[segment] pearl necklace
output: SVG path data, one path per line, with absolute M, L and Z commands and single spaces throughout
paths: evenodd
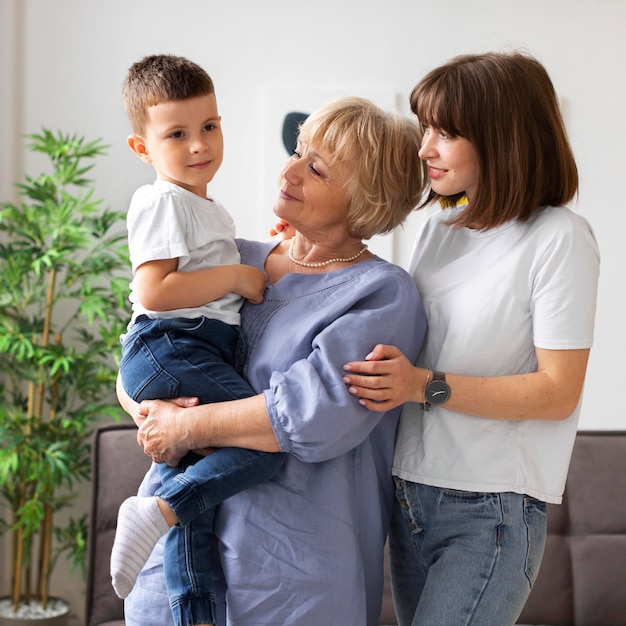
M 340 258 L 336 258 L 321 262 L 304 262 L 293 257 L 293 250 L 295 242 L 295 236 L 291 241 L 290 247 L 288 253 L 288 258 L 297 265 L 310 268 L 319 268 L 337 262 L 350 262 L 356 259 L 364 253 L 369 248 L 365 244 L 362 249 L 354 255 L 350 257 Z

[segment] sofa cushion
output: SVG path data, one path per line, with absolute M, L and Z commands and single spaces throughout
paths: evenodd
M 579 433 L 576 439 L 573 458 L 569 470 L 567 483 L 570 530 L 571 535 L 600 534 L 626 534 L 626 436 L 608 432 L 599 433 Z
M 626 619 L 626 432 L 578 432 L 562 505 L 548 505 L 548 535 L 543 562 L 527 603 L 518 624 L 560 626 L 625 626 Z M 119 504 L 125 497 L 134 494 L 150 462 L 137 446 L 134 424 L 124 423 L 101 428 L 95 436 L 93 450 L 93 494 L 89 543 L 90 555 L 88 578 L 86 626 L 123 626 L 123 604 L 112 590 L 109 573 L 109 560 Z M 387 564 L 386 562 L 385 591 L 380 624 L 397 625 L 391 598 Z
M 624 626 L 626 622 L 626 536 L 605 535 L 572 536 L 571 543 L 573 586 L 573 594 L 575 606 L 575 626 Z
M 136 494 L 139 484 L 150 465 L 150 459 L 142 453 L 136 440 L 136 428 L 134 424 L 125 422 L 120 424 L 107 425 L 98 429 L 94 437 L 92 448 L 92 498 L 90 514 L 88 574 L 86 604 L 86 626 L 123 626 L 123 601 L 116 596 L 112 588 L 110 576 L 110 556 L 114 538 L 119 504 L 127 497 Z
M 570 526 L 570 548 L 572 564 L 572 579 L 576 626 L 623 626 L 626 622 L 626 438 L 623 433 L 597 432 L 577 435 L 574 454 L 568 475 L 567 489 Z
M 519 621 L 525 624 L 538 624 L 588 626 L 610 626 L 626 624 L 626 497 L 626 436 L 624 432 L 603 431 L 581 432 L 577 434 L 562 506 L 548 505 L 548 537 L 542 565 L 533 589 Z

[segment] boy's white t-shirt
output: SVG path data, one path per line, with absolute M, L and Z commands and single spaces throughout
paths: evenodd
M 216 200 L 206 199 L 168 181 L 156 180 L 153 184 L 140 187 L 133 195 L 127 215 L 127 224 L 130 256 L 133 272 L 142 264 L 149 261 L 178 258 L 178 270 L 186 272 L 224 265 L 236 265 L 240 263 L 240 257 L 235 240 L 235 227 L 233 219 Z M 144 314 L 151 318 L 197 317 L 204 316 L 233 325 L 240 324 L 239 310 L 243 301 L 241 297 L 233 293 L 199 307 L 156 312 L 145 309 L 138 300 L 133 280 L 130 285 L 133 312 L 131 325 L 139 314 Z
M 536 372 L 535 347 L 552 350 L 581 349 L 592 346 L 599 261 L 599 254 L 594 235 L 586 220 L 563 206 L 543 209 L 527 223 L 512 222 L 484 232 L 444 225 L 461 207 L 440 211 L 427 219 L 415 242 L 410 269 L 423 300 L 430 327 L 417 364 L 423 367 L 456 374 L 488 377 Z M 572 415 L 564 421 L 525 420 L 511 421 L 482 418 L 461 414 L 437 406 L 424 413 L 417 404 L 409 403 L 403 409 L 396 444 L 393 474 L 409 481 L 465 491 L 523 493 L 554 504 L 561 501 L 580 411 L 580 403 Z

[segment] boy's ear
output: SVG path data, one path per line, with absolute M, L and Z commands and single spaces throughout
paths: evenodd
M 140 135 L 136 134 L 128 135 L 127 142 L 130 148 L 140 159 L 146 163 L 151 164 L 152 162 L 151 158 L 144 140 Z

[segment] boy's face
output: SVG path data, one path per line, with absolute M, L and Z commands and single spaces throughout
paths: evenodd
M 204 198 L 207 196 L 207 186 L 221 165 L 223 154 L 223 138 L 215 95 L 211 94 L 183 100 L 165 102 L 149 107 L 143 135 L 131 135 L 128 139 L 129 146 L 145 162 L 153 165 L 159 179 L 171 182 Z

